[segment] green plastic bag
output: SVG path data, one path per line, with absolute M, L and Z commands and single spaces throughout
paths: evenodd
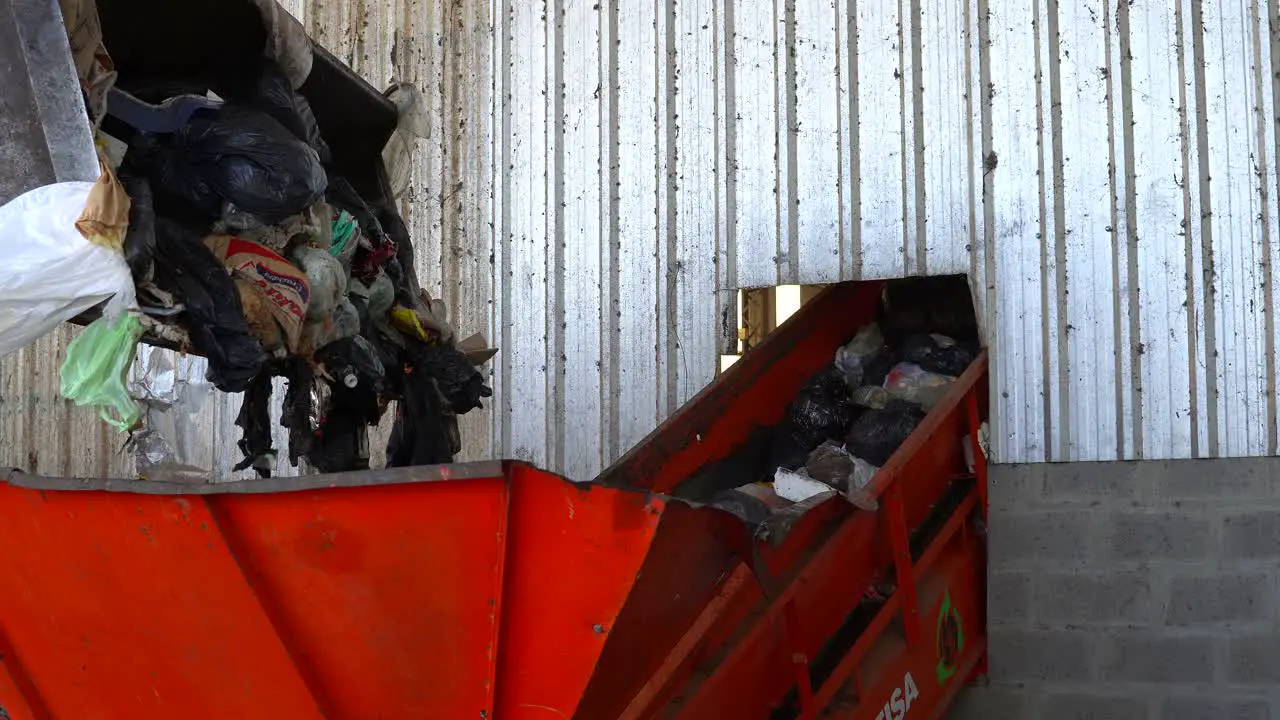
M 129 431 L 138 423 L 141 413 L 140 407 L 127 390 L 127 375 L 134 362 L 138 342 L 143 333 L 143 326 L 135 315 L 124 313 L 113 323 L 102 317 L 92 323 L 68 345 L 65 359 L 60 369 L 60 388 L 62 396 L 79 406 L 98 406 L 100 418 L 120 431 Z
M 358 227 L 355 218 L 346 211 L 342 210 L 335 214 L 331 227 L 333 241 L 329 251 L 333 257 L 342 257 L 346 252 L 347 246 L 356 234 Z

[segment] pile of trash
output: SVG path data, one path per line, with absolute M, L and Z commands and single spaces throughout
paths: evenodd
M 875 510 L 877 505 L 871 492 L 874 475 L 895 453 L 980 352 L 975 323 L 967 321 L 939 303 L 932 309 L 913 304 L 896 306 L 887 292 L 877 321 L 867 325 L 836 352 L 831 363 L 808 381 L 790 404 L 782 424 L 768 430 L 770 441 L 759 480 L 719 494 L 714 502 L 753 509 L 745 516 L 766 518 L 771 514 L 828 493 L 839 493 L 860 509 Z
M 288 430 L 288 459 L 324 473 L 369 468 L 368 431 L 396 404 L 387 458 L 389 467 L 448 462 L 461 450 L 456 417 L 479 407 L 492 393 L 479 369 L 495 353 L 480 335 L 460 339 L 447 318 L 447 308 L 416 285 L 411 238 L 390 191 L 371 203 L 332 164 L 330 148 L 306 99 L 299 92 L 308 64 L 291 57 L 272 57 L 271 43 L 255 66 L 227 82 L 162 84 L 132 93 L 121 90 L 98 35 L 70 32 L 73 48 L 92 48 L 80 77 L 99 144 L 102 171 L 98 183 L 61 183 L 31 191 L 0 208 L 5 258 L 16 264 L 0 283 L 0 353 L 12 351 L 106 301 L 105 311 L 69 346 L 61 377 L 63 395 L 78 404 L 99 407 L 102 417 L 146 447 L 162 447 L 126 386 L 138 343 L 143 337 L 207 357 L 209 383 L 224 392 L 245 394 L 237 424 L 243 432 L 239 470 L 252 468 L 265 478 L 276 464 L 270 423 L 273 377 L 287 379 L 280 424 Z M 402 123 L 386 153 L 408 153 L 405 124 L 413 124 L 413 87 L 397 83 L 393 88 Z M 142 454 L 140 465 L 159 465 L 172 460 L 162 453 Z M 385 189 L 390 187 L 384 158 L 373 158 Z

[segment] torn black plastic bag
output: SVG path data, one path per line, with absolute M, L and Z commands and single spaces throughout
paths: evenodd
M 179 321 L 187 332 L 193 349 L 209 361 L 207 379 L 223 392 L 244 392 L 259 374 L 267 357 L 260 343 L 252 334 L 245 319 L 234 282 L 221 263 L 203 244 L 200 237 L 166 218 L 156 220 L 156 265 L 164 270 L 156 275 L 155 284 L 184 306 Z
M 900 351 L 903 360 L 910 363 L 921 364 L 928 357 L 939 349 L 938 343 L 931 335 L 918 333 L 908 336 L 903 340 Z
M 835 367 L 828 367 L 804 385 L 789 407 L 788 418 L 791 424 L 791 435 L 806 455 L 825 441 L 840 438 L 845 432 L 855 411 L 851 401 L 852 391 L 845 382 L 843 374 Z
M 315 354 L 315 360 L 330 378 L 331 397 L 326 404 L 307 454 L 312 465 L 321 472 L 342 472 L 369 468 L 368 426 L 379 420 L 385 388 L 385 371 L 376 349 L 362 336 L 354 336 L 330 343 Z
M 335 397 L 342 396 L 344 408 L 358 408 L 361 417 L 369 422 L 377 422 L 379 402 L 385 390 L 385 371 L 376 349 L 363 337 L 358 335 L 332 342 L 315 353 L 315 360 L 333 380 L 333 393 Z
M 287 374 L 287 384 L 281 421 L 281 426 L 289 430 L 289 443 L 288 450 L 290 463 L 293 467 L 297 467 L 299 459 L 309 456 L 319 422 L 318 409 L 313 401 L 314 374 L 309 363 L 301 358 L 293 358 L 289 363 Z
M 263 372 L 254 379 L 244 394 L 241 408 L 235 424 L 242 429 L 242 437 L 237 444 L 244 456 L 243 460 L 232 469 L 237 472 L 253 467 L 260 477 L 270 477 L 275 455 L 271 431 L 270 410 L 270 402 L 272 394 L 272 377 L 270 373 Z
M 275 224 L 301 212 L 321 198 L 327 186 L 327 178 L 316 151 L 267 114 L 254 109 L 227 105 L 216 110 L 198 112 L 185 127 L 171 136 L 148 136 L 140 146 L 139 161 L 147 168 L 154 187 L 160 187 L 188 201 L 212 219 L 221 217 L 234 227 L 243 229 L 257 224 Z
M 977 343 L 961 342 L 935 351 L 919 362 L 920 367 L 928 372 L 955 377 L 960 377 L 980 352 Z
M 156 247 L 155 215 L 151 187 L 146 178 L 121 174 L 120 181 L 130 200 L 129 222 L 124 241 L 124 254 L 136 285 L 148 282 L 153 278 L 154 258 Z
M 269 115 L 287 129 L 296 137 L 304 141 L 315 150 L 322 164 L 328 165 L 331 160 L 331 151 L 321 132 L 309 102 L 296 91 L 277 63 L 264 57 L 256 72 L 247 77 L 241 76 L 234 82 L 219 86 L 220 93 L 236 103 L 257 109 Z
M 404 467 L 448 463 L 453 461 L 451 445 L 444 422 L 444 410 L 435 379 L 423 372 L 410 372 L 403 380 L 404 395 L 397 407 L 396 416 L 387 445 L 387 467 Z
M 453 412 L 460 415 L 482 406 L 481 400 L 492 396 L 492 390 L 485 384 L 483 375 L 479 373 L 463 353 L 451 346 L 416 344 L 411 353 L 414 363 L 414 372 L 428 375 L 436 380 L 441 394 Z
M 368 425 L 360 416 L 359 411 L 345 404 L 351 397 L 336 393 L 326 405 L 307 457 L 312 466 L 322 473 L 331 473 L 364 470 L 369 468 L 368 438 Z
M 865 362 L 862 381 L 863 386 L 881 386 L 894 366 L 899 362 L 898 354 L 887 347 L 879 350 Z

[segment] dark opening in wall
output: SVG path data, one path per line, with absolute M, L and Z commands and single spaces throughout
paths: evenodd
M 962 275 L 892 279 L 887 282 L 879 316 L 886 332 L 899 334 L 898 341 L 928 325 L 927 320 L 946 313 L 956 341 L 980 342 L 980 331 L 967 278 Z M 759 345 L 764 339 L 821 292 L 828 285 L 782 285 L 773 287 L 744 289 L 737 291 L 737 353 L 721 355 L 718 371 L 723 372 L 743 355 Z

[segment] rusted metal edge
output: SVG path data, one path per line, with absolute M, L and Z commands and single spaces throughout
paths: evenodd
M 67 478 L 34 475 L 15 469 L 0 469 L 0 481 L 16 487 L 40 490 L 75 491 L 99 491 L 159 495 L 194 495 L 261 494 L 345 487 L 358 487 L 468 479 L 501 478 L 512 461 L 491 460 L 470 463 L 413 467 L 225 482 L 195 482 L 176 480 L 182 473 L 157 473 L 153 479 Z

